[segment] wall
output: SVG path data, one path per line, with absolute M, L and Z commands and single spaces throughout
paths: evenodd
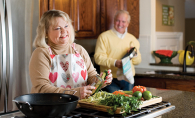
M 185 21 L 185 35 L 186 33 L 185 38 L 185 47 L 186 47 L 188 42 L 191 41 L 195 41 L 195 15 L 194 18 L 186 18 Z M 195 60 L 194 63 L 192 64 L 195 64 Z
M 185 21 L 185 31 L 186 35 L 185 36 L 185 41 L 187 45 L 187 42 L 191 41 L 195 41 L 195 18 L 186 18 Z
M 163 43 L 166 45 L 160 44 L 163 46 L 159 48 L 166 49 L 168 49 L 176 51 L 183 48 L 185 45 L 185 12 L 185 0 L 156 0 L 156 31 L 159 32 L 178 32 L 182 33 L 182 39 L 171 38 L 167 38 L 163 39 L 165 40 Z M 162 5 L 166 5 L 173 6 L 174 8 L 174 25 L 172 26 L 167 26 L 162 24 Z M 178 57 L 179 55 L 176 56 L 176 57 L 172 59 L 172 63 L 179 64 Z M 165 41 L 169 44 L 168 46 L 165 42 Z M 156 57 L 155 60 L 157 60 L 158 59 Z M 177 43 L 179 42 L 180 44 Z M 158 62 L 160 61 L 156 61 Z
M 152 40 L 154 39 L 153 35 L 155 32 L 155 0 L 140 0 L 140 31 L 140 35 L 138 41 L 139 39 L 140 45 L 140 50 L 142 58 L 142 61 L 139 65 L 135 66 L 137 68 L 148 68 L 150 67 L 149 62 L 150 64 L 151 54 Z M 146 58 L 143 59 L 143 57 L 144 57 Z
M 195 8 L 195 0 L 185 0 L 185 18 L 195 18 L 195 12 L 194 14 Z
M 142 62 L 138 65 L 135 66 L 135 68 L 147 68 L 151 69 L 170 70 L 179 70 L 183 69 L 179 67 L 174 67 L 156 66 L 152 66 L 148 63 L 154 63 L 155 61 L 155 59 L 152 53 L 152 52 L 156 47 L 156 35 L 160 32 L 176 32 L 182 31 L 182 26 L 184 30 L 185 23 L 184 25 L 184 21 L 184 4 L 185 0 L 144 0 L 140 0 L 140 36 L 139 40 L 140 44 L 140 50 L 142 57 Z M 178 20 L 176 19 L 176 22 L 183 22 L 180 24 L 182 25 L 177 27 L 175 26 L 174 26 L 170 29 L 166 27 L 162 27 L 162 16 L 158 13 L 161 9 L 162 12 L 162 8 L 161 6 L 162 4 L 173 5 L 177 10 L 180 6 L 181 7 L 180 10 L 182 10 L 183 9 L 181 12 L 183 15 L 176 13 L 176 18 L 179 18 L 180 15 L 183 16 L 183 18 L 180 19 L 182 20 Z M 156 19 L 157 17 L 161 17 L 159 22 Z M 188 69 L 188 71 L 195 71 L 192 69 Z M 179 27 L 179 31 L 178 29 Z
M 156 0 L 156 31 L 159 32 L 157 31 L 166 32 L 184 32 L 185 30 L 185 0 Z M 174 26 L 168 26 L 162 25 L 162 5 L 165 5 L 174 6 L 174 20 L 175 22 Z
M 165 37 L 162 39 L 157 39 L 158 43 L 155 45 L 159 48 L 157 49 L 169 49 L 175 51 L 179 51 L 177 50 L 183 49 L 185 43 L 184 39 L 185 35 L 185 0 L 156 0 L 156 32 L 167 32 L 166 34 L 167 36 L 169 35 L 167 34 L 172 32 L 174 37 L 170 37 Z M 162 6 L 164 5 L 173 6 L 174 8 L 174 25 L 172 26 L 167 26 L 162 24 Z M 179 55 L 176 56 L 176 57 L 172 59 L 172 63 L 177 64 L 179 64 L 178 57 Z M 160 59 L 157 59 L 155 56 L 155 61 L 158 62 L 159 62 Z M 175 34 L 182 36 L 182 37 L 175 36 L 177 35 Z
M 185 44 L 187 47 L 187 42 L 192 41 L 192 40 L 195 41 L 195 32 L 194 34 L 195 28 L 195 12 L 194 14 L 195 8 L 195 0 L 186 0 L 185 5 L 185 10 L 186 8 L 185 13 L 185 19 L 186 17 L 185 22 L 185 35 L 186 33 L 185 38 Z

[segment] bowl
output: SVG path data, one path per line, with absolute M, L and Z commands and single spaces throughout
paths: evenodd
M 172 64 L 171 59 L 172 61 L 172 57 L 173 59 L 176 55 L 177 57 L 178 52 L 177 54 L 177 51 L 173 51 L 172 55 L 171 56 L 171 57 L 166 56 L 158 54 L 158 53 L 155 52 L 157 51 L 153 51 L 153 53 L 156 57 L 160 58 L 161 62 L 160 60 L 159 64 Z

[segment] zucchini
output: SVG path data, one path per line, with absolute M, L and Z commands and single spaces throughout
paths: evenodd
M 131 95 L 134 93 L 131 91 L 122 91 L 126 94 Z
M 100 80 L 95 84 L 96 89 L 93 89 L 92 91 L 92 95 L 93 95 L 98 92 L 101 88 L 104 82 L 105 78 L 108 74 L 108 72 L 109 71 L 105 70 L 100 78 L 97 74 L 97 78 Z
M 105 78 L 108 74 L 108 70 L 104 70 L 104 71 L 101 78 L 103 79 L 101 80 L 105 80 Z
M 94 89 L 95 91 L 93 94 L 97 93 L 101 88 L 101 86 L 104 84 L 102 83 L 99 84 L 97 89 Z

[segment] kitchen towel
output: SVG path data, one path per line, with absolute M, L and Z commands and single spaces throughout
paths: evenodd
M 122 69 L 118 69 L 116 75 L 117 73 L 117 79 L 120 80 L 124 80 L 132 84 L 134 84 L 134 79 L 132 71 L 132 66 L 131 65 L 129 56 L 128 56 L 122 59 L 122 65 L 123 65 Z

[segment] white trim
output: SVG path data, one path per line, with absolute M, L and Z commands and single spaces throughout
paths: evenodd
M 140 68 L 157 69 L 162 69 L 167 70 L 165 69 L 172 70 L 179 70 L 182 68 L 178 67 L 169 67 L 149 65 L 149 63 L 155 63 L 155 57 L 152 53 L 153 50 L 156 50 L 156 48 L 154 48 L 158 42 L 159 41 L 166 40 L 166 43 L 169 43 L 169 40 L 175 39 L 177 41 L 175 42 L 178 46 L 179 45 L 177 50 L 176 51 L 181 49 L 182 51 L 183 47 L 182 43 L 183 41 L 183 33 L 181 32 L 155 32 L 155 34 L 153 40 L 151 35 L 144 34 L 140 34 L 139 39 L 138 39 L 140 43 L 140 52 L 142 57 L 142 61 L 139 65 L 135 65 L 135 68 Z M 175 57 L 176 61 L 178 57 Z M 153 44 L 153 46 L 150 45 Z
M 183 32 L 156 32 L 155 38 L 156 36 L 155 41 L 156 42 L 155 45 L 156 45 L 157 42 L 156 41 L 159 39 L 177 39 L 179 42 L 179 46 L 177 50 L 182 50 L 183 48 Z M 153 49 L 156 50 L 156 48 Z
M 151 49 L 150 47 L 150 52 L 152 52 L 155 48 L 156 40 L 155 40 L 156 26 L 156 0 L 151 0 L 151 32 L 150 39 L 151 37 L 150 45 Z M 150 62 L 154 60 L 153 57 L 152 59 L 150 55 Z

